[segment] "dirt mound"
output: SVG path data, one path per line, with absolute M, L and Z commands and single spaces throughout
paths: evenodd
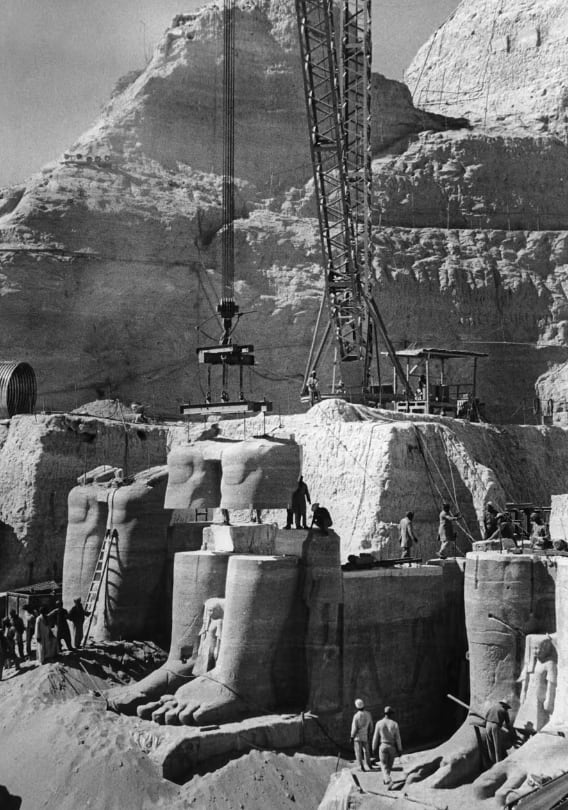
M 127 404 L 118 399 L 103 399 L 92 401 L 84 404 L 72 411 L 73 414 L 86 415 L 99 418 L 105 418 L 128 422 L 134 422 L 139 421 L 139 407 L 137 403 Z
M 191 807 L 218 810 L 229 807 L 233 810 L 288 810 L 295 807 L 304 810 L 316 810 L 325 792 L 330 776 L 336 769 L 337 761 L 335 757 L 325 757 L 302 753 L 289 754 L 254 750 L 214 772 L 194 779 L 186 787 L 185 795 Z
M 4 798 L 28 810 L 73 810 L 90 807 L 108 810 L 144 810 L 163 808 L 170 810 L 238 808 L 254 810 L 316 809 L 325 791 L 329 776 L 336 768 L 336 758 L 299 753 L 289 755 L 255 750 L 183 785 L 174 784 L 162 778 L 159 768 L 147 754 L 162 744 L 162 727 L 137 718 L 123 717 L 107 711 L 105 698 L 96 693 L 110 685 L 109 681 L 62 663 L 39 666 L 0 683 L 0 786 L 6 786 L 7 794 L 0 792 L 0 808 Z

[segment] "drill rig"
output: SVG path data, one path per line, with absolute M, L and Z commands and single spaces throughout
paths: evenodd
M 371 387 L 371 367 L 374 358 L 380 380 L 378 341 L 380 337 L 405 394 L 411 398 L 413 394 L 389 337 L 374 296 L 371 261 L 371 148 L 370 144 L 371 68 L 371 49 L 370 0 L 342 0 L 339 11 L 331 0 L 296 0 L 296 5 L 309 135 L 321 244 L 325 270 L 325 299 L 329 312 L 329 321 L 317 350 L 315 346 L 319 317 L 304 376 L 303 388 L 305 392 L 310 370 L 316 368 L 328 338 L 333 330 L 343 392 L 353 402 L 377 402 Z M 336 36 L 337 21 L 340 35 Z

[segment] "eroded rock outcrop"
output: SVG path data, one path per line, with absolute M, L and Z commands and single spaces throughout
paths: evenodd
M 565 70 L 567 58 L 566 37 L 568 30 L 568 12 L 562 0 L 507 0 L 497 5 L 490 0 L 477 0 L 472 3 L 463 1 L 446 21 L 420 49 L 406 73 L 406 79 L 417 105 L 440 112 L 471 117 L 482 123 L 519 130 L 555 131 L 564 139 L 566 132 L 566 112 L 568 101 Z

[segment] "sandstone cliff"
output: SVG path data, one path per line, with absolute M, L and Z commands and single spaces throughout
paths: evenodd
M 98 121 L 66 153 L 20 187 L 4 190 L 0 210 L 2 285 L 0 355 L 27 357 L 38 371 L 41 404 L 67 408 L 76 400 L 108 395 L 140 399 L 159 411 L 176 412 L 179 402 L 203 397 L 204 382 L 195 364 L 195 347 L 219 336 L 213 309 L 220 292 L 219 230 L 221 226 L 221 76 L 220 11 L 213 5 L 175 20 L 144 70 L 124 78 Z M 536 257 L 522 238 L 507 246 L 506 261 L 499 261 L 493 244 L 507 241 L 503 235 L 480 236 L 480 228 L 562 227 L 565 209 L 557 165 L 565 160 L 563 145 L 480 138 L 473 132 L 448 130 L 467 122 L 416 109 L 404 85 L 375 76 L 373 86 L 377 227 L 376 262 L 380 306 L 395 343 L 425 341 L 468 346 L 468 340 L 519 341 L 519 330 L 509 324 L 526 324 L 529 343 L 552 343 L 551 350 L 492 348 L 495 359 L 480 369 L 482 395 L 497 400 L 492 417 L 521 419 L 519 404 L 510 402 L 511 376 L 499 367 L 512 354 L 531 368 L 514 393 L 532 401 L 534 380 L 552 356 L 566 357 L 561 337 L 564 293 L 556 280 L 564 265 L 560 237 L 543 238 Z M 246 384 L 246 392 L 271 395 L 282 410 L 294 410 L 322 286 L 321 259 L 313 206 L 303 96 L 292 3 L 259 1 L 239 6 L 237 33 L 237 298 L 246 315 L 239 327 L 239 339 L 256 343 L 258 363 Z M 477 267 L 473 278 L 458 255 L 447 248 L 459 239 Z M 497 171 L 509 176 L 510 200 L 507 212 Z M 460 228 L 460 237 L 414 230 Z M 547 190 L 554 183 L 559 200 L 546 208 Z M 521 183 L 522 166 L 534 165 L 533 174 Z M 480 294 L 490 303 L 469 314 Z M 550 167 L 538 187 L 539 166 Z M 404 319 L 400 318 L 401 299 L 408 294 Z M 485 321 L 472 334 L 470 319 Z
M 501 130 L 554 132 L 565 140 L 566 132 L 568 97 L 566 76 L 568 28 L 568 10 L 562 0 L 505 0 L 497 3 L 492 0 L 477 0 L 470 2 L 463 1 L 447 20 L 420 49 L 408 70 L 405 77 L 417 105 L 452 115 L 464 115 L 483 125 Z

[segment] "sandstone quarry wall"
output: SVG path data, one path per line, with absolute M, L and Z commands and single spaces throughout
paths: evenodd
M 461 566 L 452 561 L 439 566 L 344 573 L 343 700 L 347 735 L 355 698 L 362 697 L 376 722 L 380 718 L 386 705 L 394 706 L 404 745 L 422 739 L 431 738 L 433 729 L 442 732 L 440 721 L 443 716 L 447 720 L 446 731 L 452 728 L 452 713 L 448 711 L 446 695 L 448 691 L 467 701 L 466 643 L 463 614 L 463 560 Z
M 496 426 L 433 418 L 417 423 L 402 420 L 393 422 L 391 414 L 349 405 L 337 399 L 319 404 L 306 415 L 261 418 L 248 420 L 244 428 L 242 422 L 221 422 L 222 435 L 228 438 L 238 438 L 267 430 L 271 435 L 293 436 L 303 448 L 303 474 L 313 502 L 318 501 L 329 509 L 342 542 L 342 558 L 362 550 L 380 549 L 387 541 L 394 556 L 399 550 L 396 544 L 384 537 L 384 523 L 398 523 L 408 510 L 415 511 L 414 525 L 421 542 L 414 553 L 424 559 L 434 556 L 439 546 L 437 539 L 438 515 L 443 501 L 448 500 L 460 509 L 464 519 L 458 524 L 458 545 L 464 553 L 469 550 L 471 541 L 481 539 L 481 523 L 485 504 L 489 499 L 502 508 L 510 501 L 548 504 L 552 494 L 561 494 L 566 490 L 565 471 L 568 461 L 568 440 L 563 430 L 544 426 Z M 172 428 L 169 440 L 172 448 L 187 442 L 188 431 L 184 428 Z M 264 512 L 263 520 L 284 524 L 284 510 Z M 198 436 L 202 427 L 190 427 L 190 436 Z

